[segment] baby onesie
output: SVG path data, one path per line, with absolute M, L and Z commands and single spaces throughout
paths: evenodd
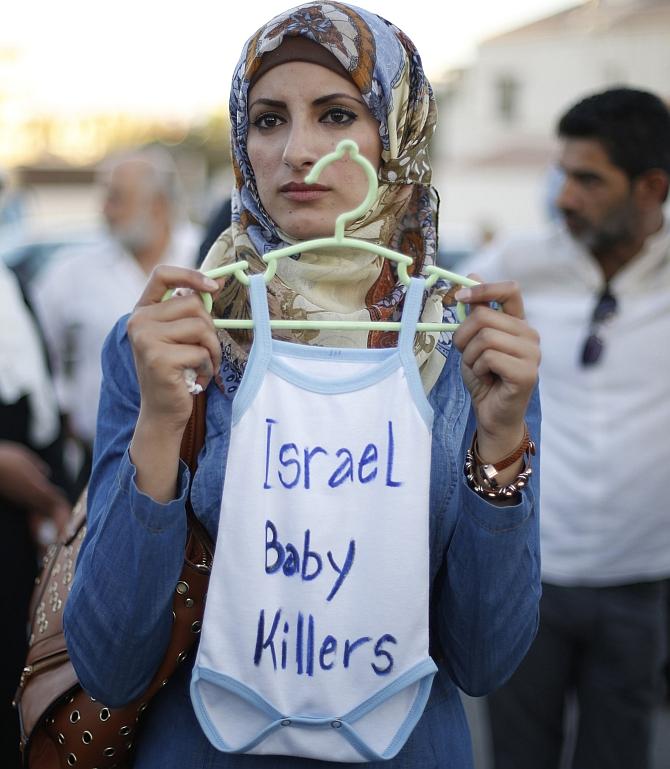
M 201 726 L 214 747 L 227 752 L 292 755 L 332 761 L 361 762 L 393 758 L 401 748 L 424 710 L 436 668 L 428 653 L 429 543 L 429 485 L 433 413 L 423 389 L 413 350 L 414 334 L 422 303 L 424 280 L 413 278 L 407 291 L 397 349 L 324 348 L 272 340 L 263 275 L 251 278 L 250 293 L 255 335 L 245 373 L 235 397 L 217 543 L 200 642 L 191 682 L 192 703 Z

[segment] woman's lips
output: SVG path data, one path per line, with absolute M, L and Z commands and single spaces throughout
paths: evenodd
M 282 186 L 280 190 L 283 196 L 293 201 L 302 202 L 306 202 L 316 200 L 322 198 L 325 194 L 329 192 L 330 188 L 322 185 L 314 184 L 311 185 L 302 183 L 289 183 Z

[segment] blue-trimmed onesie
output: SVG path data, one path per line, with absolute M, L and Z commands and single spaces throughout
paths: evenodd
M 233 404 L 232 428 L 216 549 L 200 643 L 191 681 L 191 697 L 199 722 L 212 744 L 221 751 L 299 756 L 330 761 L 360 762 L 392 758 L 402 747 L 424 709 L 436 668 L 428 653 L 429 541 L 429 485 L 433 412 L 425 396 L 413 352 L 414 334 L 422 303 L 424 280 L 412 279 L 405 302 L 397 349 L 339 349 L 294 344 L 272 340 L 263 275 L 251 277 L 250 295 L 255 331 L 248 364 Z

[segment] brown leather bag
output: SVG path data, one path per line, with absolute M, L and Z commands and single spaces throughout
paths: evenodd
M 205 598 L 213 554 L 213 544 L 209 535 L 189 509 L 188 532 L 183 568 L 175 589 L 173 608 L 174 625 L 164 659 L 144 695 L 122 708 L 110 708 L 86 694 L 79 684 L 65 645 L 62 622 L 64 608 L 71 585 L 75 563 L 86 529 L 86 491 L 75 506 L 66 532 L 59 542 L 49 548 L 32 597 L 29 651 L 15 700 L 21 727 L 21 747 L 25 766 L 31 769 L 107 769 L 128 767 L 140 717 L 151 699 L 166 683 L 179 664 L 184 661 L 200 633 Z M 194 407 L 182 441 L 181 458 L 195 471 L 198 453 L 204 442 L 205 424 L 205 394 L 194 397 Z

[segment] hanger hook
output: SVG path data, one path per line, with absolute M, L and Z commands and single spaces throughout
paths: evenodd
M 334 238 L 339 241 L 343 239 L 346 224 L 357 219 L 367 211 L 376 198 L 378 188 L 377 173 L 369 160 L 359 153 L 359 148 L 355 141 L 348 139 L 340 141 L 335 150 L 319 159 L 305 179 L 305 183 L 312 184 L 316 182 L 320 174 L 326 166 L 342 158 L 347 151 L 350 157 L 362 167 L 368 179 L 368 192 L 361 204 L 351 211 L 340 214 L 336 220 Z

